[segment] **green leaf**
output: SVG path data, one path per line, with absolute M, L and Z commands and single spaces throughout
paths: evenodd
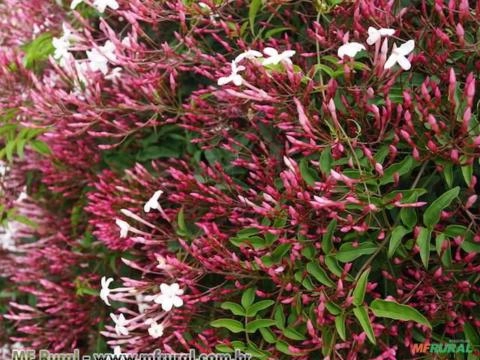
M 476 348 L 480 346 L 480 337 L 474 326 L 471 325 L 471 323 L 467 322 L 464 325 L 464 332 L 466 339 L 470 342 L 472 346 L 476 347 Z
M 451 252 L 450 243 L 445 234 L 441 233 L 436 235 L 435 242 L 436 250 L 438 255 L 441 256 L 441 260 L 443 265 L 447 267 L 451 267 L 452 265 Z M 444 242 L 447 242 L 447 245 L 443 251 L 443 246 Z
M 467 166 L 462 166 L 461 169 L 463 177 L 464 180 L 467 186 L 469 186 L 471 182 L 473 175 L 473 165 L 465 165 Z
M 251 322 L 247 323 L 246 327 L 246 331 L 249 333 L 253 333 L 257 331 L 257 330 L 261 328 L 266 328 L 275 325 L 275 321 L 271 319 L 256 319 Z
M 184 211 L 183 206 L 179 211 L 177 215 L 177 219 L 178 229 L 177 233 L 181 236 L 188 236 L 188 230 L 186 224 L 184 215 Z
M 463 250 L 469 253 L 473 253 L 472 252 L 476 253 L 480 253 L 480 244 L 472 241 L 466 241 L 464 240 L 460 246 L 462 249 Z
M 274 315 L 275 324 L 277 328 L 282 329 L 285 327 L 286 319 L 285 320 L 285 315 L 283 309 L 283 308 L 280 304 L 276 309 Z
M 244 238 L 236 237 L 231 237 L 229 241 L 234 245 L 238 247 L 247 246 L 247 247 L 251 247 L 257 250 L 266 248 L 268 245 L 265 240 L 262 237 L 258 236 L 252 236 L 250 237 L 242 237 Z
M 350 243 L 346 243 L 342 245 L 338 251 L 335 256 L 338 261 L 346 263 L 346 262 L 350 262 L 356 259 L 361 256 L 373 254 L 379 247 L 372 242 L 364 242 L 355 247 Z
M 453 184 L 453 178 L 454 180 L 453 173 L 453 164 L 451 163 L 446 163 L 443 168 L 443 170 L 442 172 L 448 187 L 451 188 Z
M 30 69 L 34 68 L 35 64 L 40 61 L 48 59 L 49 55 L 54 52 L 54 48 L 52 44 L 52 35 L 47 32 L 39 35 L 35 39 L 28 43 L 22 46 L 23 51 L 24 49 L 25 55 L 23 61 L 26 68 Z
M 329 287 L 333 287 L 335 284 L 328 276 L 324 269 L 320 267 L 319 263 L 314 262 L 310 262 L 306 265 L 306 269 L 309 274 L 310 274 L 318 281 L 322 284 Z
M 403 224 L 410 229 L 412 229 L 417 223 L 417 215 L 415 209 L 411 208 L 402 208 L 400 211 L 400 217 L 402 221 Z
M 255 34 L 255 20 L 256 16 L 262 5 L 262 0 L 252 0 L 249 7 L 249 19 L 250 27 L 252 34 Z
M 458 197 L 460 189 L 460 187 L 456 187 L 447 191 L 434 201 L 430 205 L 425 211 L 423 218 L 424 225 L 428 227 L 432 228 L 437 224 L 440 219 L 440 215 L 443 210 L 449 206 L 454 199 Z
M 247 309 L 254 303 L 255 298 L 255 294 L 256 288 L 253 287 L 246 290 L 245 290 L 241 298 L 241 303 L 244 308 Z
M 223 302 L 220 307 L 225 310 L 227 310 L 231 311 L 234 315 L 241 316 L 245 316 L 245 312 L 244 308 L 240 305 L 236 303 L 230 302 Z
M 271 306 L 275 303 L 273 300 L 263 300 L 253 304 L 249 307 L 247 308 L 246 315 L 248 317 L 254 317 L 260 311 L 266 309 Z
M 362 328 L 365 332 L 369 340 L 375 345 L 376 341 L 372 326 L 368 315 L 367 308 L 364 306 L 360 307 L 356 307 L 352 310 L 355 316 L 359 322 Z
M 289 30 L 289 28 L 285 27 L 278 27 L 269 30 L 265 32 L 265 34 L 263 38 L 266 40 L 284 31 Z
M 368 278 L 370 271 L 370 269 L 366 269 L 359 278 L 353 292 L 353 304 L 357 306 L 361 306 L 363 304 L 366 291 L 366 287 L 368 282 Z
M 386 169 L 385 168 L 384 174 L 380 180 L 380 185 L 385 185 L 394 182 L 394 174 L 397 173 L 401 176 L 407 173 L 415 167 L 415 162 L 412 156 L 408 156 L 400 162 L 392 165 Z
M 217 319 L 219 320 L 215 320 L 210 323 L 213 327 L 217 328 L 224 327 L 222 328 L 227 328 L 230 332 L 237 333 L 243 332 L 244 330 L 242 323 L 236 320 L 230 319 Z
M 260 328 L 259 330 L 262 336 L 265 341 L 271 344 L 275 343 L 277 340 L 277 338 L 273 331 L 267 327 L 268 328 Z
M 401 241 L 406 234 L 410 232 L 410 230 L 400 225 L 397 225 L 393 230 L 390 238 L 388 252 L 388 257 L 391 258 L 394 254 L 399 245 L 400 245 Z
M 342 314 L 335 317 L 335 326 L 338 333 L 341 339 L 344 341 L 346 340 L 346 327 L 345 323 L 346 321 L 345 314 Z
M 421 226 L 420 231 L 417 239 L 417 243 L 420 249 L 420 256 L 423 264 L 426 269 L 428 269 L 428 266 L 430 254 L 431 230 L 428 229 Z
M 308 167 L 308 161 L 306 158 L 302 158 L 299 163 L 299 169 L 302 177 L 305 182 L 309 185 L 314 185 L 315 181 L 315 175 L 313 171 L 313 170 Z
M 320 169 L 323 174 L 328 176 L 330 173 L 332 167 L 333 161 L 333 159 L 331 153 L 331 149 L 328 145 L 321 153 L 319 162 L 320 164 Z
M 236 351 L 230 347 L 224 344 L 219 344 L 215 346 L 215 348 L 218 352 L 223 353 L 232 353 Z
M 284 336 L 292 340 L 296 340 L 301 341 L 306 339 L 306 337 L 302 334 L 296 330 L 292 328 L 284 328 L 283 331 Z
M 397 302 L 383 300 L 379 299 L 375 299 L 370 305 L 371 310 L 372 310 L 376 317 L 381 317 L 404 321 L 413 321 L 431 328 L 431 325 L 427 319 L 419 312 L 414 308 L 410 306 L 396 303 Z
M 336 304 L 332 301 L 328 301 L 326 304 L 326 307 L 329 312 L 333 315 L 338 315 L 342 313 L 342 310 L 340 306 Z
M 325 254 L 329 254 L 332 250 L 334 248 L 333 245 L 332 238 L 335 230 L 337 226 L 337 220 L 333 219 L 329 224 L 327 227 L 325 234 L 323 235 L 322 242 L 322 249 Z
M 38 140 L 33 140 L 29 142 L 30 147 L 35 151 L 43 155 L 47 155 L 51 154 L 51 151 L 47 144 L 45 142 Z
M 278 341 L 277 341 L 276 345 L 276 349 L 281 352 L 288 355 L 292 355 L 294 354 L 290 352 L 289 348 L 289 344 L 284 341 L 280 341 L 282 340 Z
M 284 243 L 284 244 L 279 245 L 272 253 L 270 257 L 272 262 L 275 263 L 277 263 L 281 261 L 282 259 L 290 249 L 292 245 Z

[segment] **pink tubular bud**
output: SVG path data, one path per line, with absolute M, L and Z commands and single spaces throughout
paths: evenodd
M 476 201 L 477 201 L 478 197 L 477 195 L 471 195 L 467 200 L 466 205 L 465 203 L 465 208 L 468 209 L 472 207 Z
M 465 33 L 463 27 L 459 22 L 456 26 L 456 34 L 459 40 L 459 42 L 461 46 L 464 46 L 465 42 L 464 35 Z

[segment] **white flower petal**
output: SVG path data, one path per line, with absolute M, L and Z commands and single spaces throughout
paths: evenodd
M 387 60 L 384 65 L 384 69 L 390 69 L 395 65 L 397 61 L 398 55 L 394 53 L 392 53 Z
M 286 60 L 291 57 L 295 55 L 296 53 L 296 51 L 294 50 L 287 50 L 283 52 L 282 52 L 281 56 L 283 56 L 281 57 L 285 59 L 283 60 Z
M 243 80 L 241 76 L 237 74 L 236 73 L 233 77 L 233 82 L 236 86 L 240 86 L 242 84 Z
M 411 68 L 411 64 L 410 62 L 405 56 L 401 55 L 397 57 L 397 63 L 401 66 L 403 70 L 408 70 Z
M 171 287 L 167 284 L 163 283 L 160 286 L 160 288 L 162 295 L 169 296 L 172 294 L 170 288 Z
M 183 306 L 183 299 L 181 297 L 175 296 L 174 298 L 173 296 L 173 301 L 172 301 L 174 306 L 176 307 L 180 307 Z
M 407 55 L 414 50 L 415 44 L 414 40 L 409 40 L 403 44 L 395 50 L 397 53 L 405 56 Z
M 393 36 L 395 33 L 395 29 L 387 28 L 382 28 L 378 30 L 380 35 L 383 36 Z
M 367 44 L 371 45 L 375 44 L 379 39 L 380 41 L 381 36 L 380 32 L 376 29 L 372 27 L 369 27 L 367 31 L 369 36 L 368 35 L 367 41 L 366 39 Z
M 162 309 L 167 312 L 171 310 L 173 306 L 173 302 L 172 298 L 165 298 L 163 302 L 161 304 Z
M 355 42 L 351 42 L 343 45 L 339 47 L 338 51 L 338 55 L 342 60 L 345 55 L 351 57 L 349 58 L 354 58 L 356 54 L 362 50 L 366 49 L 364 45 L 360 43 Z
M 220 86 L 221 86 L 225 85 L 231 81 L 231 76 L 227 76 L 229 77 L 221 77 L 217 80 L 217 84 Z
M 263 49 L 263 53 L 271 57 L 277 56 L 279 54 L 277 50 L 271 47 L 267 47 Z

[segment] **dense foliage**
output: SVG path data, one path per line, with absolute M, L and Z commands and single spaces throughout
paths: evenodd
M 341 1 L 236 0 L 174 1 L 148 0 L 4 0 L 0 2 L 0 215 L 4 233 L 0 235 L 0 339 L 6 352 L 18 347 L 65 352 L 79 347 L 82 353 L 113 351 L 125 353 L 148 352 L 158 348 L 168 352 L 232 352 L 237 348 L 259 359 L 410 359 L 414 343 L 461 341 L 480 347 L 480 230 L 478 201 L 480 144 L 478 78 L 480 71 L 480 2 L 462 0 L 387 1 L 383 0 Z

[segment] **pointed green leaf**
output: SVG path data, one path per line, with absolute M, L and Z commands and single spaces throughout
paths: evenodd
M 243 308 L 248 309 L 253 303 L 255 299 L 255 294 L 256 288 L 254 288 L 253 287 L 245 290 L 242 296 L 241 301 Z
M 359 306 L 363 305 L 365 295 L 366 291 L 366 287 L 368 282 L 368 278 L 370 271 L 370 269 L 366 269 L 359 278 L 353 292 L 353 304 L 357 306 Z
M 230 331 L 234 333 L 239 333 L 244 331 L 244 329 L 242 323 L 236 320 L 230 319 L 219 319 L 211 322 L 211 326 L 217 328 L 221 327 L 226 328 Z
M 368 315 L 367 308 L 364 306 L 360 307 L 356 307 L 352 310 L 355 316 L 359 322 L 362 328 L 365 332 L 369 340 L 374 344 L 376 344 L 376 341 L 372 326 Z
M 406 321 L 413 321 L 431 328 L 431 324 L 429 322 L 419 311 L 414 308 L 410 306 L 397 303 L 392 301 L 388 301 L 379 299 L 375 299 L 370 305 L 370 307 L 374 314 L 378 317 L 383 317 L 397 320 Z
M 331 149 L 329 146 L 322 150 L 319 161 L 320 167 L 321 172 L 326 175 L 329 175 L 332 167 L 333 159 L 331 153 Z
M 423 218 L 424 225 L 430 228 L 432 228 L 437 224 L 440 219 L 440 215 L 443 210 L 449 206 L 454 199 L 458 197 L 460 189 L 460 187 L 456 187 L 447 191 L 434 201 L 430 205 L 425 211 Z
M 322 242 L 322 249 L 325 254 L 329 254 L 333 248 L 333 245 L 332 238 L 337 225 L 337 223 L 336 219 L 332 219 L 327 227 L 325 234 L 323 235 Z
M 252 0 L 249 7 L 249 19 L 250 27 L 252 34 L 255 34 L 255 20 L 256 16 L 262 5 L 262 0 Z
M 322 284 L 329 287 L 333 287 L 335 284 L 328 276 L 324 269 L 320 267 L 321 266 L 317 263 L 315 262 L 311 262 L 306 265 L 306 269 L 309 274 L 310 274 L 318 281 Z
M 268 328 L 260 328 L 259 330 L 262 336 L 265 341 L 271 344 L 275 343 L 277 340 L 277 338 L 273 331 L 267 327 Z
M 279 305 L 276 309 L 274 315 L 275 323 L 277 328 L 282 329 L 285 327 L 286 320 L 282 305 Z
M 263 300 L 253 304 L 248 308 L 247 307 L 246 316 L 249 317 L 254 317 L 260 311 L 266 309 L 271 306 L 275 303 L 273 300 Z
M 409 230 L 404 227 L 400 225 L 397 225 L 392 232 L 389 243 L 388 253 L 388 257 L 391 258 L 394 254 L 399 245 L 400 245 L 401 241 L 406 234 L 410 232 L 410 230 Z
M 342 314 L 335 317 L 335 326 L 338 333 L 341 339 L 344 341 L 346 340 L 346 335 L 345 314 Z
M 431 230 L 428 229 L 421 226 L 420 231 L 417 239 L 417 243 L 420 249 L 420 256 L 423 264 L 426 269 L 428 269 L 428 266 L 430 254 Z
M 333 315 L 338 315 L 342 313 L 342 310 L 340 306 L 336 304 L 332 301 L 328 301 L 326 304 L 326 307 L 329 312 Z
M 220 307 L 225 310 L 227 310 L 231 311 L 234 315 L 241 316 L 245 316 L 245 312 L 244 308 L 240 305 L 236 303 L 230 302 L 223 302 Z
M 284 336 L 292 340 L 296 340 L 301 341 L 306 339 L 306 337 L 302 334 L 296 330 L 292 328 L 285 328 L 283 331 Z
M 271 326 L 275 324 L 275 321 L 270 319 L 258 319 L 253 321 L 246 324 L 246 331 L 249 333 L 253 333 L 257 331 L 257 330 L 261 328 L 265 328 Z
M 352 243 L 346 243 L 342 245 L 338 251 L 335 256 L 338 261 L 346 263 L 347 262 L 351 262 L 361 256 L 373 254 L 379 247 L 372 242 L 366 242 L 358 244 L 358 246 L 353 246 Z

